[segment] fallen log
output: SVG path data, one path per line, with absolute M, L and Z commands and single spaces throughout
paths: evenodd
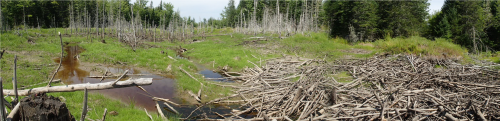
M 125 81 L 121 81 L 115 82 L 117 83 L 113 85 L 114 82 L 97 83 L 93 84 L 85 83 L 87 84 L 77 84 L 61 86 L 45 87 L 34 88 L 32 89 L 18 90 L 18 95 L 21 96 L 26 96 L 32 94 L 40 93 L 59 92 L 69 92 L 83 90 L 86 88 L 89 90 L 99 90 L 115 88 L 120 88 L 133 86 L 150 85 L 152 84 L 152 78 L 138 78 L 136 79 L 130 79 Z M 15 92 L 12 90 L 3 90 L 3 95 L 12 94 Z

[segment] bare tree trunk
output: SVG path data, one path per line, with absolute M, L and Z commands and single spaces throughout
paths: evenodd
M 281 30 L 280 32 L 281 26 L 281 22 L 280 18 L 281 16 L 279 10 L 279 0 L 277 0 L 276 5 L 277 3 L 277 9 L 278 21 L 277 19 L 278 23 L 278 27 L 279 39 L 281 39 Z
M 134 39 L 134 43 L 132 47 L 132 48 L 135 53 L 135 47 L 137 43 L 136 35 L 134 34 L 136 34 L 134 22 L 133 17 L 134 19 L 133 14 L 133 9 L 131 5 L 130 7 L 131 11 L 131 15 L 132 19 L 131 19 L 133 31 L 134 33 L 133 32 L 134 37 L 133 35 Z
M 95 25 L 96 31 L 96 38 L 100 37 L 99 36 L 99 3 L 100 2 L 96 1 L 96 27 Z
M 122 40 L 121 35 L 121 7 L 122 3 L 118 3 L 120 4 L 119 7 L 119 11 L 118 15 L 119 15 L 117 19 L 118 25 L 118 30 L 117 35 L 120 41 Z
M 154 43 L 156 43 L 156 25 L 154 28 L 154 33 L 153 37 L 154 39 Z
M 105 24 L 105 13 L 104 15 L 105 11 L 105 3 L 104 5 L 105 1 L 103 1 L 102 6 L 102 15 L 101 30 L 102 34 L 101 35 L 102 40 L 104 38 L 105 30 L 104 26 Z
M 1 10 L 1 0 L 0 2 L 0 30 L 1 28 L 0 33 L 3 33 L 4 29 L 3 20 L 4 22 Z M 3 116 L 2 118 L 2 120 L 4 116 L 2 115 Z M 1 81 L 0 80 L 0 82 L 1 82 Z
M 73 32 L 72 29 L 73 31 L 72 27 L 73 29 L 74 23 L 74 17 L 73 8 L 74 10 L 73 6 L 74 8 L 73 4 L 73 0 L 71 0 L 71 5 L 70 9 L 71 7 L 70 14 L 70 26 L 69 24 L 70 28 L 70 31 L 72 35 L 73 33 Z
M 84 33 L 87 33 L 87 41 L 89 38 L 90 31 L 89 27 L 88 12 L 86 8 L 87 8 L 86 3 L 85 4 L 85 8 L 84 9 L 85 13 L 83 19 L 84 17 L 84 22 L 85 24 L 83 30 L 84 28 L 86 32 Z
M 474 48 L 473 52 L 476 54 L 478 54 L 478 50 L 476 42 L 475 31 L 475 27 L 472 28 L 473 34 L 473 40 L 472 38 L 473 42 L 473 46 Z
M 25 32 L 27 32 L 26 27 L 27 27 L 26 24 L 25 17 L 26 19 L 25 15 L 26 17 L 25 12 L 25 6 L 23 1 L 23 21 L 24 27 L 23 28 Z
M 251 25 L 253 29 L 256 25 L 253 25 L 256 24 L 257 22 L 256 15 L 257 1 L 258 0 L 254 0 L 254 4 L 253 8 L 254 6 L 253 16 L 251 24 L 252 24 L 252 25 Z M 256 30 L 252 30 L 254 31 L 254 36 L 256 36 Z

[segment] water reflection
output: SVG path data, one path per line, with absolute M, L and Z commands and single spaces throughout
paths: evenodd
M 71 84 L 76 83 L 73 81 L 79 81 L 79 83 L 83 83 L 85 77 L 89 76 L 90 72 L 83 70 L 79 68 L 79 56 L 78 54 L 86 50 L 76 45 L 68 45 L 64 47 L 64 51 L 66 52 L 66 56 L 63 57 L 62 62 L 62 67 L 56 75 L 56 77 L 60 79 L 66 84 Z M 60 62 L 60 58 L 56 58 L 55 60 L 54 58 L 54 62 L 58 63 Z

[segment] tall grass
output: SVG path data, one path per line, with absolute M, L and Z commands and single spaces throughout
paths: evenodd
M 391 54 L 407 53 L 408 54 L 423 55 L 428 57 L 439 58 L 443 59 L 446 58 L 451 58 L 458 59 L 467 58 L 467 49 L 464 48 L 458 45 L 454 44 L 448 40 L 439 38 L 434 41 L 429 40 L 422 37 L 413 36 L 408 38 L 398 38 L 384 39 L 378 40 L 374 43 L 375 47 Z
M 198 42 L 190 44 L 183 46 L 189 50 L 184 54 L 194 60 L 195 63 L 199 63 L 207 67 L 215 69 L 219 68 L 219 69 L 227 65 L 233 69 L 230 71 L 239 71 L 245 67 L 253 67 L 253 65 L 247 61 L 250 61 L 259 65 L 261 60 L 264 63 L 265 60 L 271 58 L 276 57 L 276 55 L 270 54 L 263 54 L 259 53 L 257 49 L 250 46 L 243 44 L 246 41 L 252 41 L 244 38 L 252 37 L 251 36 L 240 34 L 233 34 L 232 39 L 229 35 L 225 36 L 216 36 L 207 38 L 208 41 Z
M 361 44 L 356 44 L 352 45 L 348 43 L 345 39 L 339 38 L 329 38 L 326 33 L 316 33 L 312 32 L 304 35 L 300 34 L 294 35 L 285 39 L 279 40 L 278 44 L 279 43 L 284 46 L 280 49 L 290 55 L 297 54 L 303 56 L 311 58 L 325 58 L 330 60 L 343 58 L 347 56 L 351 56 L 356 58 L 362 58 L 372 56 L 375 52 L 372 46 Z M 367 51 L 366 53 L 362 53 L 348 52 L 353 49 L 362 49 Z

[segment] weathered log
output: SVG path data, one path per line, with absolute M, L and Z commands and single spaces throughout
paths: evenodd
M 173 102 L 168 99 L 161 98 L 157 97 L 152 97 L 153 100 L 158 101 L 166 102 L 172 104 L 176 106 L 181 106 L 178 104 Z
M 166 117 L 165 116 L 165 115 L 161 109 L 161 108 L 157 102 L 155 102 L 155 105 L 157 106 L 155 106 L 159 114 L 162 118 L 163 120 L 164 118 L 164 120 L 168 118 Z
M 123 74 L 112 83 L 112 85 L 114 85 L 122 78 L 127 74 L 129 70 L 126 70 Z
M 68 92 L 84 90 L 86 88 L 89 90 L 99 90 L 115 88 L 121 88 L 125 87 L 134 86 L 148 85 L 152 84 L 152 78 L 138 78 L 136 79 L 129 79 L 125 81 L 120 81 L 116 83 L 113 85 L 114 82 L 108 82 L 91 84 L 87 83 L 88 84 L 76 84 L 64 86 L 43 87 L 35 88 L 32 89 L 18 90 L 18 94 L 21 96 L 26 96 L 32 94 L 40 93 L 59 92 Z M 15 92 L 12 90 L 3 90 L 3 95 L 12 94 Z
M 153 121 L 154 121 L 151 115 L 147 112 L 146 108 L 144 108 L 145 111 L 147 116 Z
M 204 87 L 204 84 L 197 79 L 193 76 L 183 69 L 181 69 L 183 68 L 179 66 L 179 69 L 193 79 L 200 83 L 201 86 Z
M 196 100 L 200 103 L 201 103 L 201 99 L 196 95 L 194 94 L 189 90 L 187 91 L 189 95 L 190 95 Z

